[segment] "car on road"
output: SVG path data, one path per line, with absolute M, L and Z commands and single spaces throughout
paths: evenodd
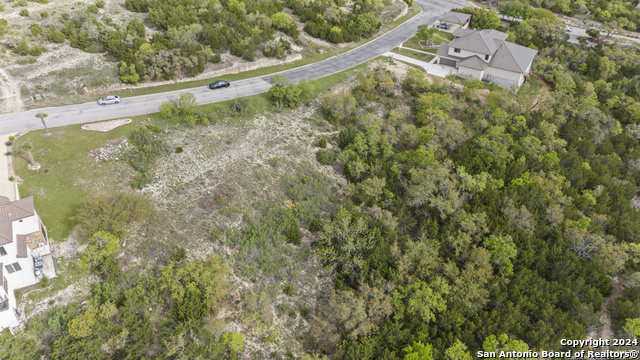
M 572 32 L 573 29 L 569 26 L 566 26 L 565 29 L 566 32 Z
M 230 82 L 225 80 L 220 80 L 210 84 L 209 87 L 211 89 L 216 89 L 220 88 L 229 87 L 230 86 Z
M 119 96 L 108 96 L 98 100 L 98 104 L 101 105 L 116 104 L 120 103 L 121 100 Z

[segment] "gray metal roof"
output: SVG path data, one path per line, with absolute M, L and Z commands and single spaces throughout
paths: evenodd
M 477 56 L 473 56 L 471 57 L 465 58 L 464 60 L 460 61 L 459 66 L 467 67 L 468 68 L 479 70 L 485 70 L 489 65 L 487 62 L 481 59 Z
M 445 13 L 440 19 L 440 21 L 445 22 L 447 22 L 459 24 L 463 24 L 470 19 L 471 15 L 469 14 L 461 13 L 453 11 L 452 11 Z
M 525 73 L 528 67 L 529 67 L 537 53 L 536 50 L 502 40 L 497 40 L 498 49 L 492 57 L 489 63 L 489 66 L 510 71 Z

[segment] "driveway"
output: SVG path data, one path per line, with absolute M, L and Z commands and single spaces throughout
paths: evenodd
M 414 4 L 421 6 L 422 12 L 389 32 L 355 49 L 320 62 L 270 75 L 233 82 L 230 87 L 213 91 L 205 87 L 126 98 L 120 104 L 114 105 L 100 106 L 95 102 L 57 107 L 44 108 L 21 112 L 0 115 L 0 134 L 38 129 L 42 129 L 42 124 L 35 114 L 41 112 L 48 113 L 47 124 L 49 128 L 154 113 L 159 111 L 160 104 L 169 99 L 178 97 L 180 93 L 189 92 L 194 94 L 199 104 L 213 103 L 263 93 L 271 87 L 270 78 L 275 75 L 286 75 L 290 81 L 297 83 L 304 79 L 318 79 L 347 69 L 372 59 L 390 50 L 411 37 L 416 33 L 418 25 L 434 23 L 444 12 L 456 7 L 463 7 L 468 4 L 463 0 L 415 0 Z
M 383 56 L 392 56 L 394 60 L 396 60 L 416 65 L 422 67 L 428 74 L 444 78 L 448 75 L 457 73 L 457 69 L 453 67 L 438 64 L 434 64 L 438 57 L 436 57 L 430 62 L 426 62 L 402 55 L 391 52 L 386 52 Z

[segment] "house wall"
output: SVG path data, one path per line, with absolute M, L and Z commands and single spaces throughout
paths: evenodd
M 25 235 L 40 230 L 40 228 L 37 214 L 34 214 L 33 216 L 13 222 L 14 241 L 10 244 L 12 247 L 10 252 L 7 248 L 8 255 L 3 257 L 9 259 L 2 259 L 6 266 L 9 263 L 18 262 L 22 270 L 10 274 L 5 270 L 4 272 L 13 288 L 16 289 L 36 284 L 37 280 L 34 274 L 33 261 L 29 249 L 27 249 L 27 258 L 14 258 L 17 254 L 17 244 L 16 235 Z
M 483 75 L 484 75 L 484 71 L 470 68 L 462 66 L 458 66 L 458 75 L 460 76 L 467 77 L 467 75 L 469 75 L 474 79 L 482 79 Z
M 448 50 L 448 55 L 459 57 L 463 58 L 470 57 L 477 55 L 478 56 L 482 59 L 484 60 L 485 54 L 478 53 L 469 51 L 462 49 L 460 49 L 460 53 L 455 53 L 454 51 L 454 47 L 450 46 Z
M 6 294 L 9 300 L 9 308 L 6 310 L 0 312 L 0 330 L 7 328 L 16 323 L 18 319 L 17 318 L 15 309 L 17 304 L 14 294 L 14 289 L 11 282 L 7 276 L 8 283 L 9 281 L 8 288 L 8 294 Z M 0 293 L 4 293 L 4 289 L 0 286 Z
M 490 75 L 508 80 L 515 81 L 513 82 L 518 82 L 520 78 L 523 74 L 506 70 L 496 68 L 492 67 L 488 67 L 489 68 L 485 69 L 485 75 Z
M 490 81 L 499 85 L 506 88 L 515 87 L 517 88 L 521 86 L 524 81 L 524 75 L 522 74 L 495 68 L 490 67 L 485 70 L 485 77 L 488 76 Z

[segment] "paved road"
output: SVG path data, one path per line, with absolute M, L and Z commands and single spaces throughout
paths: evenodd
M 42 128 L 41 121 L 35 117 L 36 112 L 44 112 L 48 114 L 47 123 L 48 127 L 56 127 L 153 113 L 157 112 L 161 103 L 172 98 L 177 98 L 181 92 L 190 92 L 195 95 L 199 104 L 207 104 L 266 92 L 270 87 L 269 78 L 274 75 L 286 75 L 289 80 L 296 83 L 304 79 L 316 79 L 342 71 L 372 59 L 395 47 L 415 34 L 419 24 L 433 24 L 446 10 L 467 5 L 464 0 L 417 0 L 413 3 L 422 7 L 422 12 L 391 31 L 355 49 L 323 61 L 267 76 L 235 81 L 229 88 L 212 91 L 205 87 L 125 98 L 118 105 L 98 106 L 96 102 L 57 107 L 44 108 L 21 112 L 0 115 L 0 134 L 38 129 Z

